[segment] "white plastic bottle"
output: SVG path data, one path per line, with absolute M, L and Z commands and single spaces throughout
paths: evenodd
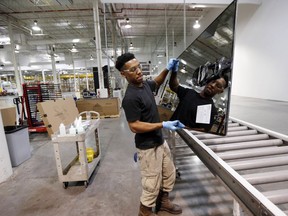
M 76 134 L 76 128 L 74 127 L 73 126 L 72 124 L 69 130 L 69 134 Z
M 66 129 L 64 124 L 62 123 L 60 123 L 59 130 L 61 136 L 67 135 L 66 134 Z

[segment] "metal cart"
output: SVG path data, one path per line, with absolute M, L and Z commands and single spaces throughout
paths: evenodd
M 87 112 L 79 113 L 79 115 L 86 114 L 86 120 L 83 122 L 85 130 L 83 133 L 73 135 L 69 134 L 64 136 L 59 135 L 59 131 L 52 136 L 52 140 L 53 144 L 59 181 L 63 182 L 63 187 L 66 189 L 68 186 L 69 182 L 83 181 L 86 188 L 88 187 L 89 183 L 89 179 L 96 167 L 100 161 L 101 154 L 99 136 L 98 128 L 100 123 L 100 115 L 96 112 Z M 62 166 L 60 147 L 59 145 L 64 144 L 62 143 L 75 144 L 76 142 L 76 147 L 77 153 L 76 157 L 65 167 Z M 86 152 L 87 142 L 94 144 L 93 148 L 95 153 L 92 162 L 88 163 L 87 158 Z M 93 113 L 97 113 L 97 119 L 90 119 Z

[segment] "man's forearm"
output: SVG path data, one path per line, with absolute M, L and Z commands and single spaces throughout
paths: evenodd
M 167 74 L 168 76 L 169 70 L 165 68 L 163 71 L 162 69 L 162 71 L 154 80 L 157 84 L 159 86 L 165 81 Z
M 169 86 L 171 90 L 175 92 L 177 89 L 179 85 L 179 83 L 177 77 L 177 73 L 172 73 L 169 81 Z

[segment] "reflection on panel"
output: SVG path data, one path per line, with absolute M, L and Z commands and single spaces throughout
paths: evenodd
M 237 1 L 233 1 L 208 27 L 178 58 L 180 61 L 177 76 L 181 87 L 175 89 L 178 95 L 170 96 L 175 100 L 169 105 L 172 110 L 176 109 L 171 119 L 178 119 L 188 127 L 207 132 L 225 135 L 227 130 L 227 124 L 229 112 L 229 104 L 231 85 L 233 55 L 234 37 L 235 18 Z M 194 93 L 190 91 L 189 96 L 185 92 L 189 92 L 182 87 L 192 89 Z M 173 85 L 169 87 L 173 90 Z M 169 80 L 173 79 L 173 75 Z

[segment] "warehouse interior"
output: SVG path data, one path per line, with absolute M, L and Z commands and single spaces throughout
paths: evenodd
M 287 17 L 285 9 L 288 5 L 286 1 L 237 0 L 217 0 L 213 1 L 181 0 L 151 2 L 107 0 L 49 0 L 9 1 L 3 0 L 0 4 L 0 112 L 1 149 L 0 158 L 0 215 L 138 215 L 141 192 L 141 180 L 138 163 L 133 158 L 136 151 L 133 134 L 129 129 L 121 103 L 127 84 L 114 65 L 117 56 L 130 51 L 141 61 L 143 73 L 146 79 L 152 79 L 165 68 L 170 58 L 186 59 L 188 63 L 180 62 L 179 78 L 182 84 L 193 88 L 196 66 L 213 60 L 208 55 L 232 57 L 233 61 L 228 90 L 215 100 L 218 105 L 224 101 L 222 109 L 225 113 L 225 136 L 187 131 L 173 133 L 163 130 L 172 152 L 177 171 L 177 177 L 174 189 L 170 194 L 171 199 L 182 207 L 182 215 L 204 216 L 217 215 L 288 215 L 287 167 L 288 141 L 287 123 L 288 97 L 284 88 L 288 77 L 285 71 L 285 48 L 287 44 L 285 37 L 287 30 L 282 28 L 282 23 Z M 209 142 L 219 141 L 223 148 L 229 144 L 225 139 L 236 139 L 234 124 L 241 128 L 245 126 L 248 133 L 240 131 L 247 140 L 254 133 L 267 136 L 269 140 L 277 140 L 277 144 L 265 144 L 247 149 L 238 146 L 238 160 L 230 159 L 218 145 L 210 146 Z M 177 100 L 165 83 L 155 96 L 161 120 L 168 121 Z M 66 133 L 74 134 L 72 126 L 81 111 L 86 119 L 95 114 L 97 121 L 89 121 L 90 127 L 84 126 L 80 129 L 86 131 L 75 140 L 72 136 L 62 137 L 60 124 L 64 123 Z M 89 177 L 84 180 L 70 180 L 67 175 L 73 163 L 82 164 Z M 208 45 L 198 43 L 205 41 L 207 33 L 220 20 L 226 20 L 232 32 L 223 28 L 214 31 L 213 41 L 207 39 Z M 22 147 L 15 147 L 15 151 L 23 149 L 26 141 L 26 158 L 17 162 L 11 154 L 11 141 L 15 146 L 22 142 Z M 258 159 L 268 164 L 244 170 L 235 167 L 249 163 Z M 228 172 L 215 171 L 213 159 Z M 21 129 L 7 134 L 8 127 L 16 124 Z M 256 156 L 253 151 L 267 151 L 271 154 Z M 88 149 L 92 144 L 94 151 L 91 161 L 88 155 Z M 213 160 L 209 162 L 201 151 L 208 152 Z M 95 132 L 91 142 L 84 133 L 90 134 Z M 172 215 L 161 211 L 156 215 Z M 230 141 L 245 146 L 240 141 Z M 199 28 L 192 27 L 196 23 L 200 24 Z M 268 25 L 273 26 L 272 30 L 267 30 Z M 228 184 L 232 178 L 235 185 Z M 233 10 L 226 10 L 234 4 Z M 275 175 L 273 180 L 268 176 Z

